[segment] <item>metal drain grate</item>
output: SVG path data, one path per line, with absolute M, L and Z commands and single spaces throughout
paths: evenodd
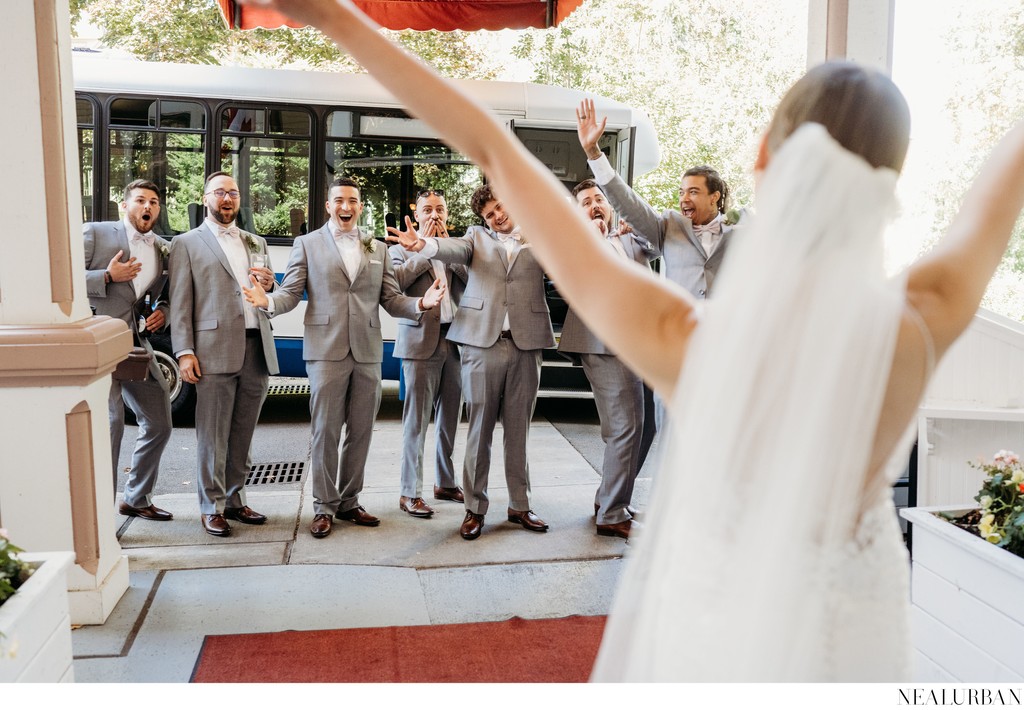
M 299 395 L 310 395 L 311 392 L 309 384 L 283 385 L 274 384 L 269 386 L 267 392 L 268 396 Z
M 276 484 L 296 483 L 300 481 L 304 470 L 305 462 L 272 462 L 252 465 L 244 485 Z

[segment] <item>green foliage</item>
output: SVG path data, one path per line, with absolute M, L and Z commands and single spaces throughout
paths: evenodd
M 806 25 L 806 16 L 789 8 L 790 16 L 780 16 L 782 4 L 741 0 L 726 4 L 702 0 L 590 0 L 556 29 L 523 31 L 512 56 L 533 61 L 535 80 L 604 95 L 645 111 L 655 126 L 662 155 L 658 169 L 637 179 L 634 187 L 656 208 L 678 207 L 678 179 L 687 168 L 706 163 L 718 169 L 730 186 L 733 206 L 751 203 L 753 188 L 751 171 L 758 139 L 782 93 L 804 70 L 806 39 L 799 33 Z
M 20 560 L 18 554 L 24 551 L 13 545 L 8 538 L 6 530 L 0 529 L 0 605 L 15 594 L 16 590 L 29 578 L 33 570 L 29 564 Z
M 69 0 L 73 27 L 87 14 L 92 23 L 101 29 L 103 43 L 130 53 L 142 60 L 199 64 L 227 64 L 249 66 L 303 68 L 352 72 L 362 71 L 359 66 L 315 28 L 293 28 L 259 29 L 242 32 L 228 30 L 215 0 Z M 408 30 L 384 33 L 434 65 L 442 74 L 455 78 L 492 79 L 495 71 L 486 65 L 486 56 L 472 44 L 468 33 L 418 32 Z

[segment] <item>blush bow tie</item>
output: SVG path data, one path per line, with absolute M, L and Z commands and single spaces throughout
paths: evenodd
M 238 238 L 240 235 L 239 229 L 233 225 L 232 227 L 220 228 L 219 233 L 220 236 Z
M 692 225 L 695 235 L 699 237 L 706 235 L 717 235 L 721 234 L 721 220 L 715 219 L 711 222 L 704 225 Z
M 344 238 L 347 238 L 355 240 L 359 239 L 359 235 L 358 231 L 354 230 L 350 231 L 344 231 L 335 228 L 333 231 L 333 236 L 335 240 L 340 240 Z
M 145 234 L 143 234 L 136 232 L 131 239 L 132 242 L 141 242 L 150 246 L 154 245 L 155 237 L 152 232 L 148 232 Z

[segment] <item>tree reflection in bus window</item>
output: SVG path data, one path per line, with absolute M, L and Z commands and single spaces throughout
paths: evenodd
M 309 231 L 307 212 L 310 188 L 310 149 L 311 117 L 307 111 L 261 107 L 228 106 L 221 111 L 221 169 L 231 174 L 238 183 L 241 194 L 241 202 L 238 220 L 243 229 L 268 237 L 292 238 Z
M 336 177 L 347 176 L 355 179 L 361 184 L 361 195 L 364 207 L 360 225 L 376 236 L 383 237 L 389 224 L 403 225 L 405 216 L 412 217 L 417 191 L 425 187 L 444 190 L 449 208 L 449 223 L 451 234 L 457 236 L 463 234 L 468 226 L 480 223 L 470 209 L 470 196 L 482 182 L 481 172 L 461 156 L 440 144 L 423 144 L 344 141 L 328 141 L 326 148 L 327 168 L 325 186 Z
M 238 183 L 242 198 L 239 216 L 239 227 L 264 236 L 295 237 L 308 231 L 305 215 L 309 197 L 309 141 L 253 137 L 228 137 L 221 139 L 221 169 L 231 174 Z
M 124 186 L 136 179 L 150 179 L 163 189 L 161 214 L 153 231 L 163 235 L 178 234 L 189 230 L 188 204 L 199 200 L 202 193 L 204 166 L 204 135 L 195 133 L 167 133 L 163 132 L 111 129 L 109 133 L 109 149 L 110 153 L 108 179 L 109 191 L 106 219 L 119 220 L 119 205 L 123 198 Z

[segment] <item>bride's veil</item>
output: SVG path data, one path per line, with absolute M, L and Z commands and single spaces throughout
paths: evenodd
M 874 168 L 836 143 L 819 123 L 801 126 L 773 156 L 759 188 L 756 217 L 734 239 L 722 273 L 692 340 L 671 410 L 671 430 L 651 495 L 646 526 L 631 543 L 593 680 L 818 680 L 828 648 L 830 552 L 849 541 L 857 521 L 868 460 L 891 364 L 904 296 L 901 285 L 888 280 L 883 269 L 882 229 L 894 210 L 895 171 Z

